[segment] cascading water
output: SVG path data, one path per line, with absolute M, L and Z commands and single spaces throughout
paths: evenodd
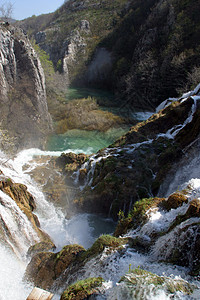
M 163 263 L 157 261 L 169 258 L 174 245 L 178 245 L 177 240 L 179 236 L 179 243 L 183 244 L 187 237 L 196 235 L 196 224 L 199 224 L 200 218 L 192 218 L 183 222 L 168 234 L 166 234 L 162 237 L 158 238 L 157 242 L 153 246 L 151 252 L 147 254 L 140 253 L 136 250 L 124 247 L 124 250 L 120 252 L 107 249 L 97 257 L 90 260 L 80 272 L 76 274 L 74 281 L 90 277 L 95 277 L 99 276 L 103 277 L 106 281 L 103 285 L 104 292 L 103 296 L 99 296 L 99 299 L 147 299 L 200 299 L 200 285 L 198 280 L 196 281 L 188 275 L 188 267 L 184 267 Z M 191 158 L 191 164 L 179 170 L 171 181 L 170 192 L 166 192 L 168 195 L 177 190 L 176 182 L 183 184 L 183 188 L 189 185 L 188 196 L 188 203 L 181 206 L 168 212 L 156 209 L 149 211 L 148 216 L 149 221 L 143 226 L 133 231 L 131 231 L 125 236 L 133 238 L 139 237 L 144 241 L 151 242 L 152 237 L 155 233 L 160 234 L 166 233 L 169 228 L 179 215 L 184 215 L 188 209 L 191 200 L 200 196 L 199 181 L 200 183 L 199 164 L 199 151 L 196 157 Z M 164 275 L 168 276 L 167 280 L 176 282 L 182 278 L 195 284 L 197 288 L 191 296 L 187 296 L 180 292 L 176 292 L 170 295 L 166 291 L 164 286 L 160 287 L 156 291 L 143 281 L 136 293 L 131 293 L 131 289 L 119 282 L 120 278 L 129 271 L 130 267 L 135 269 L 139 266 L 143 269 L 150 271 L 160 276 Z M 196 108 L 196 101 L 200 100 L 200 96 L 193 96 L 193 92 L 191 95 L 194 101 L 191 111 L 186 118 L 184 123 L 172 128 L 165 133 L 160 134 L 156 137 L 164 136 L 172 140 L 186 125 L 192 121 Z M 128 153 L 132 153 L 141 145 L 151 143 L 153 140 L 148 140 L 142 143 L 134 144 L 122 149 Z M 91 172 L 94 172 L 94 165 L 100 158 L 98 155 L 92 157 L 83 167 L 87 167 L 92 164 Z M 101 158 L 109 154 L 116 155 L 121 149 L 116 147 L 102 152 Z M 189 230 L 182 233 L 178 230 L 183 226 L 187 227 L 191 226 Z M 88 177 L 87 184 L 91 182 L 91 178 Z M 179 99 L 173 99 L 174 102 Z M 181 101 L 185 101 L 184 97 Z M 182 177 L 180 181 L 180 173 Z
M 42 151 L 38 149 L 29 149 L 21 152 L 13 159 L 9 158 L 2 152 L 0 152 L 0 168 L 2 172 L 1 177 L 10 179 L 16 183 L 21 183 L 27 186 L 28 191 L 32 194 L 35 200 L 37 208 L 34 212 L 38 217 L 42 230 L 49 234 L 56 246 L 56 251 L 59 251 L 64 245 L 71 244 L 78 244 L 82 245 L 86 248 L 90 247 L 101 232 L 95 232 L 97 226 L 93 224 L 92 216 L 85 214 L 77 215 L 67 220 L 61 208 L 55 208 L 53 204 L 47 201 L 42 191 L 30 177 L 29 172 L 37 167 L 37 163 L 32 158 L 36 156 L 59 156 L 62 152 Z M 14 298 L 17 300 L 25 300 L 33 287 L 21 282 L 27 263 L 26 253 L 29 247 L 40 240 L 25 214 L 19 208 L 13 199 L 0 190 L 0 219 L 2 230 L 4 230 L 4 239 L 1 237 L 0 248 L 1 257 L 0 288 L 0 299 L 5 300 Z M 109 220 L 98 218 L 99 226 L 105 227 L 106 222 L 108 225 L 107 232 L 110 233 L 114 223 Z M 11 277 L 13 282 L 10 284 Z M 70 153 L 70 150 L 65 151 Z M 81 152 L 79 149 L 77 153 Z
M 101 276 L 107 281 L 103 284 L 104 290 L 104 295 L 99 298 L 103 299 L 136 299 L 156 299 L 163 300 L 172 298 L 166 294 L 165 290 L 161 288 L 155 292 L 142 282 L 140 286 L 140 294 L 130 295 L 129 291 L 122 283 L 118 283 L 121 277 L 131 269 L 139 266 L 144 269 L 160 275 L 164 274 L 173 279 L 180 277 L 189 281 L 193 280 L 187 274 L 187 268 L 164 264 L 157 261 L 160 257 L 167 257 L 168 253 L 165 250 L 167 246 L 173 247 L 173 243 L 176 237 L 175 231 L 169 235 L 160 238 L 153 248 L 151 253 L 147 255 L 125 246 L 121 252 L 105 249 L 103 253 L 89 261 L 80 272 L 78 272 L 73 280 L 96 276 Z M 86 214 L 75 216 L 69 220 L 66 219 L 62 209 L 57 208 L 46 200 L 41 190 L 31 178 L 29 172 L 34 169 L 38 164 L 31 159 L 35 156 L 59 156 L 61 152 L 47 152 L 36 149 L 29 149 L 21 152 L 14 159 L 10 159 L 2 152 L 0 152 L 0 168 L 2 172 L 2 177 L 10 178 L 13 182 L 25 184 L 30 192 L 35 198 L 37 208 L 35 212 L 39 219 L 41 224 L 41 228 L 49 234 L 56 245 L 58 252 L 65 244 L 76 243 L 81 244 L 86 248 L 90 247 L 95 238 L 101 233 L 93 233 L 91 216 Z M 28 247 L 32 245 L 39 240 L 39 238 L 23 213 L 9 196 L 0 191 L 0 214 L 6 239 L 1 239 L 0 246 L 1 261 L 0 284 L 0 300 L 12 299 L 21 300 L 25 299 L 33 287 L 21 282 L 27 262 L 25 255 Z M 148 242 L 154 232 L 161 233 L 166 231 L 177 215 L 186 213 L 189 203 L 179 208 L 166 212 L 155 210 L 149 211 L 148 222 L 142 227 L 127 234 L 130 238 L 139 237 Z M 199 155 L 191 160 L 191 165 L 184 169 L 184 175 L 181 182 L 178 172 L 175 177 L 179 183 L 192 186 L 192 190 L 190 198 L 192 199 L 194 193 L 195 197 L 199 197 L 200 189 L 200 176 L 198 169 Z M 116 148 L 115 154 L 112 150 L 104 150 L 102 157 L 93 155 L 86 164 L 85 167 L 92 165 L 87 180 L 87 184 L 90 184 L 96 162 L 103 157 L 106 157 L 111 154 L 117 156 L 121 148 Z M 183 125 L 172 129 L 164 135 L 172 138 L 184 126 L 191 121 L 195 107 L 194 103 L 193 109 Z M 199 290 L 190 297 L 177 292 L 173 297 L 173 299 L 199 299 L 200 295 Z M 131 153 L 142 144 L 130 145 L 124 149 L 127 153 Z M 153 140 L 149 140 L 142 143 L 149 144 Z M 174 192 L 174 186 L 170 186 L 170 191 Z M 189 221 L 195 223 L 200 220 L 195 219 Z M 195 103 L 198 99 L 192 95 Z M 164 251 L 159 251 L 161 245 Z M 58 295 L 53 299 L 60 299 Z M 199 282 L 194 283 L 199 287 Z M 83 151 L 72 151 L 78 153 Z

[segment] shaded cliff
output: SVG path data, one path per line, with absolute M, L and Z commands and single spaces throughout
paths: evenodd
M 135 0 L 129 1 L 125 0 L 105 1 L 96 0 L 82 1 L 70 0 L 63 4 L 55 13 L 36 17 L 32 17 L 19 23 L 22 28 L 26 30 L 49 55 L 56 69 L 64 72 L 68 77 L 68 82 L 78 85 L 94 86 L 112 89 L 123 104 L 144 109 L 153 109 L 164 99 L 171 95 L 178 96 L 180 92 L 195 86 L 199 81 L 200 76 L 199 65 L 199 27 L 200 23 L 198 14 L 200 7 L 199 1 L 155 0 Z
M 46 99 L 45 80 L 43 71 L 40 62 L 27 37 L 23 34 L 22 30 L 16 28 L 6 23 L 1 23 L 0 28 L 0 79 L 1 83 L 0 94 L 0 101 L 1 109 L 0 113 L 1 123 L 1 128 L 8 131 L 10 137 L 14 137 L 14 143 L 17 148 L 35 146 L 39 146 L 43 144 L 44 138 L 51 128 L 51 118 L 48 112 Z
M 100 0 L 80 1 L 71 0 L 64 3 L 55 13 L 36 17 L 32 17 L 19 22 L 18 25 L 26 31 L 30 36 L 34 38 L 41 48 L 47 52 L 53 62 L 56 69 L 65 73 L 68 82 L 76 82 L 76 84 L 84 84 L 96 81 L 102 87 L 107 84 L 110 73 L 112 62 L 111 54 L 103 47 L 96 49 L 100 41 L 110 33 L 118 22 L 127 0 L 104 1 Z

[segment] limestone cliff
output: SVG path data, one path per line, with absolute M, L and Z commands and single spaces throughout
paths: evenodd
M 163 100 L 173 95 L 177 97 L 185 90 L 193 88 L 200 80 L 199 42 L 200 38 L 198 29 L 200 25 L 199 16 L 200 2 L 193 0 L 189 1 L 179 0 L 115 0 L 111 1 L 95 0 L 69 0 L 64 3 L 55 13 L 32 18 L 22 21 L 18 24 L 33 36 L 42 49 L 46 51 L 58 69 L 68 71 L 70 82 L 95 87 L 113 89 L 121 102 L 135 108 L 153 109 Z M 107 60 L 102 60 L 102 55 Z
M 22 30 L 17 29 L 10 25 L 5 23 L 0 23 L 0 30 L 0 102 L 1 108 L 0 112 L 1 124 L 1 128 L 8 130 L 10 136 L 15 137 L 15 144 L 17 148 L 32 146 L 39 146 L 51 127 L 51 119 L 48 111 L 46 99 L 45 80 L 43 71 L 40 62 L 27 37 L 23 34 Z

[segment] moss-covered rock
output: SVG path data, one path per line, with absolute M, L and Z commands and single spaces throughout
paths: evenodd
M 181 192 L 176 192 L 172 194 L 165 200 L 167 201 L 163 201 L 161 205 L 162 205 L 163 208 L 169 211 L 171 209 L 175 209 L 183 205 L 183 204 L 188 202 L 188 200 L 187 196 L 186 196 Z
M 71 152 L 69 153 L 64 153 L 59 157 L 57 159 L 57 164 L 61 166 L 62 167 L 64 172 L 68 175 L 70 175 L 74 172 L 78 170 L 84 162 L 88 160 L 88 155 L 82 153 L 78 154 L 76 154 Z
M 88 250 L 80 255 L 80 260 L 82 261 L 90 259 L 94 257 L 103 252 L 105 248 L 108 248 L 108 251 L 117 250 L 118 248 L 118 250 L 123 248 L 123 246 L 129 242 L 129 239 L 127 238 L 118 238 L 108 235 L 101 235 Z
M 148 219 L 147 211 L 151 208 L 155 208 L 156 207 L 166 199 L 164 198 L 160 198 L 157 197 L 153 198 L 146 198 L 142 199 L 139 201 L 135 202 L 127 217 L 125 217 L 123 212 L 121 210 L 119 213 L 119 220 L 114 234 L 115 236 L 119 236 L 126 233 L 130 229 L 135 229 L 143 225 Z
M 188 283 L 188 282 L 182 279 L 176 278 L 178 279 L 173 279 L 170 277 L 163 276 L 159 276 L 148 271 L 143 270 L 138 267 L 122 277 L 117 288 L 119 291 L 118 295 L 125 295 L 129 299 L 143 299 L 147 300 L 150 297 L 156 297 L 161 291 L 165 293 L 166 296 L 175 296 L 178 291 L 183 295 L 191 295 L 197 287 Z
M 89 299 L 90 296 L 94 296 L 99 294 L 99 292 L 98 288 L 101 287 L 103 280 L 104 282 L 103 278 L 99 277 L 95 278 L 88 278 L 84 280 L 79 281 L 69 286 L 63 293 L 61 297 L 61 300 L 70 300 L 68 299 L 75 300 L 80 300 Z
M 85 251 L 84 247 L 77 245 L 66 245 L 61 251 L 57 253 L 45 252 L 41 252 L 35 255 L 31 260 L 26 269 L 25 275 L 25 279 L 33 283 L 37 286 L 44 289 L 50 288 L 54 282 L 63 272 L 67 270 L 70 265 L 75 261 L 77 257 L 80 253 Z
M 43 244 L 34 245 L 30 250 L 30 252 L 35 251 L 36 253 L 32 258 L 30 262 L 27 267 L 25 274 L 25 279 L 44 289 L 50 288 L 58 277 L 62 274 L 66 279 L 68 275 L 76 274 L 78 270 L 79 270 L 84 266 L 86 262 L 104 251 L 105 248 L 108 248 L 108 251 L 119 250 L 123 248 L 123 245 L 127 244 L 129 240 L 124 238 L 117 238 L 107 235 L 102 235 L 95 241 L 91 248 L 86 251 L 82 246 L 76 245 L 68 245 L 64 247 L 61 251 L 57 253 L 47 252 L 43 252 L 37 253 L 39 249 L 45 248 L 47 246 Z M 64 278 L 58 284 L 62 285 Z
M 31 257 L 37 254 L 37 253 L 51 251 L 56 249 L 56 247 L 54 243 L 50 241 L 49 242 L 47 241 L 44 241 L 37 243 L 34 245 L 30 247 L 29 248 L 27 252 L 27 256 L 31 256 Z
M 179 135 L 183 129 L 186 134 L 185 127 L 181 129 L 180 124 L 184 123 L 191 111 L 192 106 L 194 102 L 193 98 L 189 98 L 183 102 L 178 100 L 145 121 L 137 124 L 132 127 L 130 131 L 105 151 L 100 151 L 96 156 L 97 161 L 95 165 L 89 163 L 87 169 L 87 174 L 90 174 L 89 186 L 86 185 L 80 195 L 76 195 L 74 203 L 77 210 L 108 215 L 117 220 L 119 211 L 122 210 L 127 217 L 132 205 L 137 201 L 143 198 L 148 198 L 157 194 L 160 186 L 164 180 L 174 164 L 180 160 L 183 154 L 182 144 L 178 138 L 178 134 L 174 139 L 169 137 L 169 132 L 175 130 L 177 125 L 180 129 Z M 165 204 L 165 209 L 175 208 L 187 200 L 177 192 L 167 200 Z M 194 116 L 189 124 L 189 128 L 198 128 L 197 124 L 200 120 Z M 195 139 L 199 131 L 195 129 Z M 197 115 L 199 109 L 197 106 Z

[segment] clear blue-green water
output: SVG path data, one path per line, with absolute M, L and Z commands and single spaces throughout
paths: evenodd
M 106 110 L 116 115 L 123 117 L 127 121 L 127 125 L 120 126 L 116 128 L 112 128 L 107 131 L 108 132 L 90 131 L 76 129 L 70 130 L 63 134 L 52 135 L 49 139 L 47 145 L 47 150 L 54 151 L 67 151 L 65 150 L 75 151 L 78 153 L 82 152 L 88 154 L 95 153 L 101 149 L 109 146 L 121 136 L 127 132 L 128 132 L 133 122 L 146 119 L 148 117 L 145 112 L 139 115 L 134 111 L 124 105 L 116 104 L 114 96 L 111 92 L 104 90 L 95 89 L 87 88 L 80 88 L 72 87 L 67 90 L 66 96 L 66 102 L 71 101 L 78 99 L 90 97 L 94 97 L 97 101 L 99 105 L 99 109 Z
M 97 99 L 104 99 L 108 101 L 112 101 L 114 100 L 114 96 L 110 91 L 97 89 L 85 88 L 69 87 L 66 94 L 66 100 L 68 101 L 76 99 L 86 98 L 90 96 L 91 97 L 93 97 Z
M 60 151 L 71 150 L 72 152 L 78 149 L 78 152 L 82 152 L 88 154 L 95 153 L 99 150 L 108 146 L 114 142 L 118 138 L 129 130 L 129 126 L 122 126 L 124 127 L 110 129 L 106 132 L 92 131 L 80 130 L 76 129 L 70 130 L 63 134 L 55 135 L 51 136 L 47 144 L 47 150 L 54 151 Z

